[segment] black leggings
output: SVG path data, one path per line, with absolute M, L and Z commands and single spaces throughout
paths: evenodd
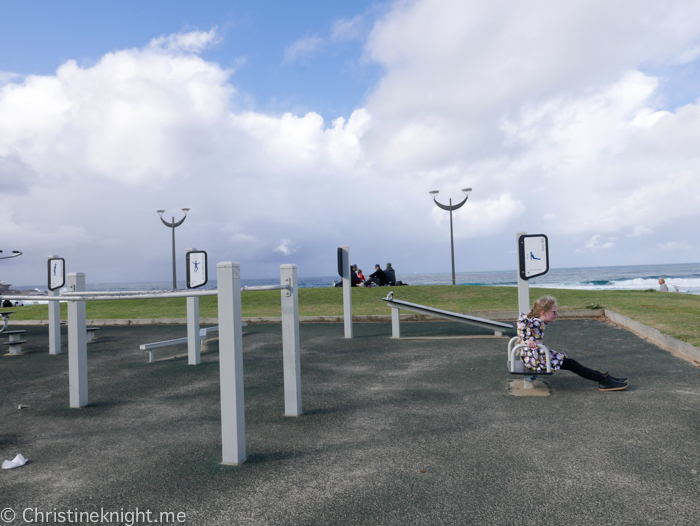
M 598 382 L 602 381 L 605 375 L 597 371 L 587 368 L 571 358 L 565 357 L 560 366 L 561 369 L 570 371 L 586 379 Z

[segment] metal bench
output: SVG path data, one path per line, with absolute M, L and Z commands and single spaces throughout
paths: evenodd
M 140 345 L 140 350 L 145 350 L 149 352 L 149 362 L 154 362 L 154 349 L 174 345 L 186 343 L 188 342 L 188 338 L 186 337 L 150 343 Z M 202 345 L 207 336 L 211 332 L 218 332 L 219 328 L 220 327 L 216 326 L 215 327 L 201 328 L 199 332 L 199 337 L 200 345 Z M 245 326 L 248 324 L 244 323 L 241 325 Z
M 21 344 L 26 343 L 28 340 L 22 340 L 20 335 L 26 332 L 25 330 L 15 330 L 11 331 L 3 331 L 3 335 L 4 334 L 8 335 L 9 340 L 2 343 L 9 346 L 9 354 L 16 355 L 21 354 Z
M 90 343 L 96 336 L 96 332 L 100 329 L 96 327 L 88 327 L 86 328 L 87 338 L 87 343 Z

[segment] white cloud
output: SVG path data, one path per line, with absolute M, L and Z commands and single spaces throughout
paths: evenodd
M 649 234 L 653 233 L 653 230 L 643 225 L 635 225 L 632 232 L 633 233 L 627 234 L 627 237 L 637 237 L 644 234 Z
M 510 268 L 515 231 L 548 233 L 556 266 L 614 263 L 648 263 L 685 245 L 684 258 L 700 258 L 694 239 L 700 207 L 700 105 L 696 102 L 674 109 L 663 107 L 659 80 L 644 66 L 694 60 L 700 35 L 700 4 L 682 1 L 576 1 L 563 4 L 542 0 L 478 2 L 420 0 L 396 3 L 376 22 L 366 43 L 365 58 L 384 67 L 383 77 L 351 114 L 328 122 L 321 112 L 274 114 L 241 108 L 234 72 L 196 54 L 219 39 L 215 31 L 182 33 L 159 38 L 140 49 L 116 50 L 88 68 L 69 60 L 53 75 L 19 78 L 11 73 L 0 76 L 0 182 L 11 196 L 0 210 L 0 231 L 9 249 L 24 249 L 26 276 L 41 275 L 46 254 L 55 253 L 67 258 L 69 271 L 88 271 L 88 280 L 151 279 L 170 270 L 170 233 L 157 221 L 156 208 L 190 206 L 193 210 L 176 234 L 179 252 L 189 245 L 209 251 L 211 261 L 240 260 L 244 276 L 275 275 L 279 257 L 292 255 L 302 275 L 333 274 L 335 247 L 348 243 L 361 267 L 386 258 L 404 272 L 444 270 L 448 214 L 433 205 L 426 191 L 441 188 L 440 200 L 458 197 L 460 187 L 475 188 L 466 205 L 454 214 L 456 249 L 470 255 L 478 245 L 479 258 L 459 257 L 469 269 Z M 287 47 L 285 61 L 302 60 L 320 51 L 327 40 L 311 35 Z M 333 39 L 354 38 L 355 18 L 336 23 Z
M 148 46 L 153 49 L 159 49 L 170 52 L 178 52 L 199 53 L 209 46 L 220 41 L 216 28 L 213 28 L 207 32 L 197 31 L 183 32 L 153 39 Z
M 320 37 L 316 36 L 306 36 L 296 41 L 285 48 L 283 61 L 287 63 L 291 62 L 302 61 L 317 53 L 322 47 L 325 40 Z
M 272 252 L 277 252 L 287 256 L 297 252 L 296 248 L 289 247 L 292 241 L 288 239 L 283 239 L 279 245 Z
M 365 19 L 362 15 L 358 15 L 350 19 L 345 18 L 337 20 L 332 27 L 331 34 L 331 38 L 335 40 L 354 40 L 360 38 L 362 34 Z
M 604 242 L 602 240 L 602 236 L 598 234 L 594 234 L 589 240 L 586 244 L 584 248 L 585 251 L 590 251 L 594 252 L 598 250 L 610 249 L 614 246 L 614 242 L 615 238 L 610 238 Z
M 665 243 L 658 243 L 656 246 L 658 249 L 666 252 L 685 251 L 690 250 L 696 248 L 692 245 L 687 243 L 681 243 L 670 241 Z

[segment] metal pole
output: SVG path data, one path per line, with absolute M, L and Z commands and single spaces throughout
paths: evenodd
M 61 353 L 61 342 L 60 319 L 60 302 L 49 302 L 48 306 L 49 324 L 49 351 L 50 355 L 56 355 Z M 58 290 L 48 291 L 48 296 L 58 296 L 61 292 Z M 58 258 L 57 254 L 49 257 L 49 259 Z
M 175 221 L 173 215 L 172 220 L 172 253 L 173 275 L 173 290 L 177 290 L 176 273 L 176 258 L 175 235 Z
M 245 419 L 244 399 L 241 308 L 240 264 L 236 262 L 219 262 L 217 266 L 218 296 L 220 383 L 222 443 L 222 464 L 241 464 L 246 458 Z
M 349 246 L 345 245 L 340 248 L 342 248 L 343 258 L 343 275 L 342 279 L 343 287 L 344 323 L 344 334 L 345 338 L 353 338 L 352 313 L 352 300 L 351 293 L 352 289 L 349 252 Z
M 450 217 L 450 222 L 451 244 L 451 250 L 452 272 L 452 285 L 456 285 L 455 264 L 454 252 L 453 229 L 453 222 L 452 213 L 453 209 L 452 204 L 452 200 L 450 197 L 450 211 L 449 209 Z
M 291 289 L 281 291 L 282 330 L 283 340 L 283 368 L 285 403 L 285 416 L 298 416 L 302 414 L 301 395 L 300 349 L 297 280 L 297 266 L 292 264 L 285 264 L 280 267 L 280 275 L 281 285 L 289 285 Z
M 177 290 L 176 267 L 176 257 L 175 234 L 175 228 L 181 225 L 186 219 L 189 208 L 183 208 L 184 216 L 180 221 L 176 222 L 173 215 L 171 224 L 163 219 L 162 215 L 166 210 L 157 210 L 157 214 L 158 213 L 163 224 L 171 229 L 172 235 L 172 250 L 173 272 L 173 286 L 172 290 Z
M 435 190 L 428 192 L 433 198 L 435 204 L 441 209 L 449 211 L 450 215 L 450 228 L 451 250 L 452 274 L 452 285 L 456 285 L 456 276 L 455 265 L 454 248 L 453 221 L 452 212 L 462 207 L 466 202 L 472 190 L 471 188 L 465 188 L 461 190 L 465 193 L 465 198 L 459 203 L 455 205 L 452 204 L 452 199 L 449 200 L 449 205 L 443 205 L 437 201 L 436 197 L 439 191 Z
M 516 232 L 516 257 L 518 258 L 518 262 L 516 266 L 517 270 L 518 298 L 518 307 L 519 313 L 528 313 L 530 310 L 529 287 L 529 283 L 527 280 L 523 280 L 520 275 L 520 246 L 519 242 L 521 236 L 526 235 L 527 232 Z
M 87 343 L 86 326 L 86 306 L 85 301 L 72 301 L 67 304 L 68 316 L 68 354 L 70 407 L 75 408 L 85 407 L 88 403 Z M 77 292 L 85 291 L 85 273 L 72 273 L 67 276 L 68 289 Z
M 187 316 L 188 353 L 188 365 L 197 365 L 201 362 L 200 351 L 200 340 L 199 336 L 200 328 L 199 303 L 199 297 L 194 296 L 186 298 Z M 196 248 L 187 248 L 186 253 L 196 251 Z
M 400 309 L 392 306 L 391 310 L 392 328 L 392 338 L 400 338 Z

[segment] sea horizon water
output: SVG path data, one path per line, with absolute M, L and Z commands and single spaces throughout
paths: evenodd
M 645 265 L 572 268 L 552 268 L 547 274 L 530 280 L 530 287 L 584 290 L 643 290 L 659 288 L 658 279 L 663 277 L 669 287 L 669 291 L 700 295 L 700 263 L 687 264 Z M 501 271 L 457 272 L 456 277 L 457 285 L 492 286 L 517 287 L 516 270 Z M 146 291 L 171 290 L 172 283 L 168 281 L 156 282 L 98 283 L 86 284 L 86 291 Z M 397 271 L 397 279 L 408 285 L 451 285 L 451 273 L 423 273 L 403 274 Z M 320 277 L 298 277 L 299 288 L 318 288 L 332 286 L 334 281 L 338 280 L 339 276 L 324 276 Z M 241 279 L 242 286 L 254 286 L 279 284 L 279 278 Z M 15 289 L 35 289 L 45 291 L 47 286 L 15 287 Z M 211 279 L 204 289 L 216 289 L 216 281 Z M 178 282 L 178 289 L 186 289 L 186 282 Z

